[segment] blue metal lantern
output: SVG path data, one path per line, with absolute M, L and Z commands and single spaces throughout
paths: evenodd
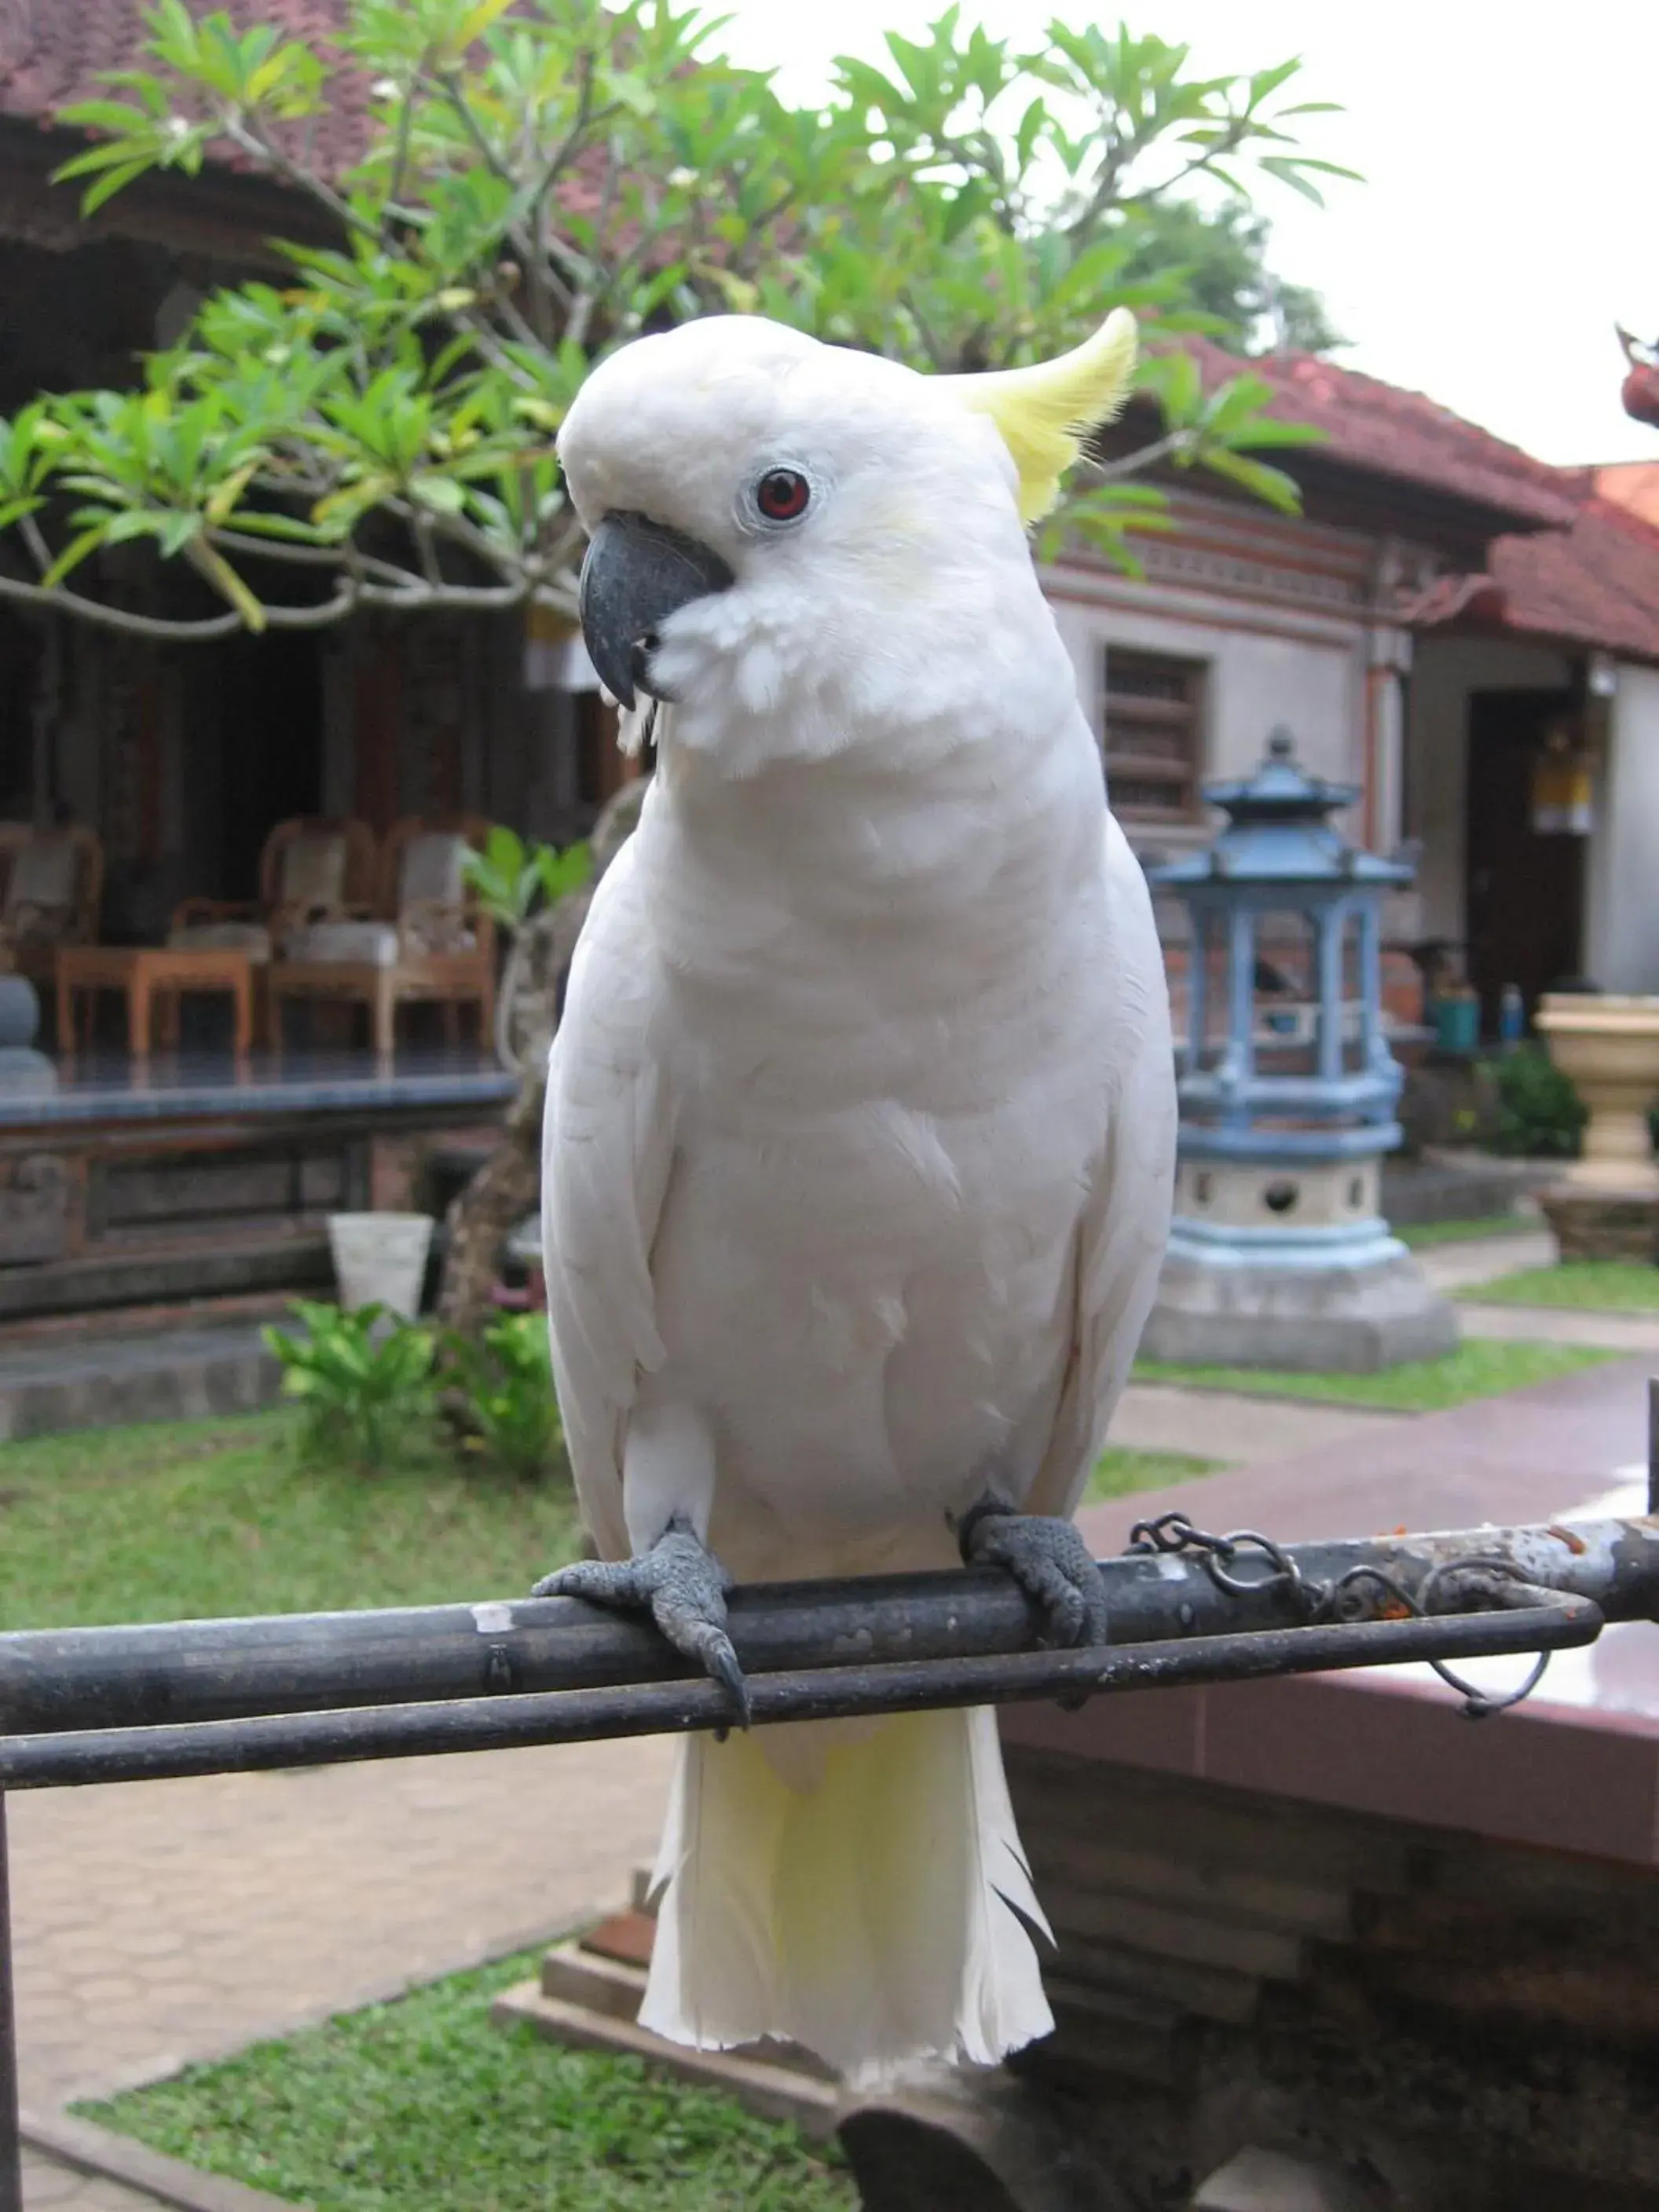
M 1182 899 L 1189 921 L 1186 1022 L 1180 1048 L 1180 1157 L 1170 1257 L 1146 1346 L 1155 1358 L 1319 1368 L 1373 1367 L 1449 1348 L 1456 1324 L 1380 1214 L 1380 1161 L 1401 1139 L 1395 1113 L 1404 1073 L 1387 1042 L 1382 1003 L 1382 913 L 1387 894 L 1410 881 L 1410 868 L 1352 847 L 1330 819 L 1359 794 L 1307 773 L 1281 728 L 1253 775 L 1205 789 L 1227 820 L 1212 848 L 1152 871 L 1153 885 Z

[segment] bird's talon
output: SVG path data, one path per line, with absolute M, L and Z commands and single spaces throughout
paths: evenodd
M 697 1663 L 726 1690 L 744 1730 L 751 1725 L 752 1711 L 748 1686 L 726 1627 L 726 1594 L 732 1585 L 730 1577 L 683 1516 L 674 1516 L 655 1544 L 630 1559 L 616 1562 L 585 1561 L 571 1565 L 540 1579 L 532 1588 L 535 1596 L 572 1596 L 623 1610 L 648 1612 L 663 1637 L 684 1656 Z
M 1043 1648 L 1069 1648 L 1108 1641 L 1108 1620 L 1097 1567 L 1073 1524 L 1066 1519 L 1018 1513 L 996 1494 L 988 1492 L 963 1519 L 958 1531 L 964 1562 L 1000 1566 L 1012 1576 L 1043 1615 L 1044 1631 L 1040 1641 Z

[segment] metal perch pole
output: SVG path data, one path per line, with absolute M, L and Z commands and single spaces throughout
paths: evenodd
M 729 1626 L 759 1723 L 1053 1698 L 1075 1702 L 1112 1692 L 1500 1653 L 1539 1653 L 1591 1643 L 1606 1622 L 1659 1616 L 1659 1518 L 1281 1546 L 1250 1531 L 1211 1536 L 1170 1513 L 1139 1528 L 1127 1554 L 1099 1563 L 1115 1641 L 1073 1651 L 1036 1648 L 1034 1613 L 1018 1589 L 994 1570 L 743 1589 L 732 1593 Z M 4 1791 L 722 1727 L 730 1717 L 725 1692 L 690 1673 L 653 1630 L 572 1599 L 0 1634 L 0 2212 L 22 2212 L 4 1856 Z M 1474 1714 L 1512 1700 L 1488 1698 L 1450 1678 Z

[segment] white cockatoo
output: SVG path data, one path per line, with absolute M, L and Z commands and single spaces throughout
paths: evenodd
M 753 318 L 714 318 L 629 343 L 593 371 L 558 441 L 571 497 L 590 535 L 581 609 L 590 657 L 624 708 L 661 700 L 658 766 L 636 832 L 598 886 L 550 1060 L 543 1182 L 548 1295 L 556 1382 L 580 1500 L 601 1559 L 552 1575 L 538 1589 L 647 1611 L 747 1709 L 724 1605 L 730 1583 L 996 1564 L 1019 1578 L 1055 1641 L 1104 1638 L 1100 1579 L 1072 1522 L 1152 1300 L 1171 1205 L 1176 1114 L 1165 975 L 1145 879 L 1107 805 L 1100 753 L 1026 541 L 1088 429 L 1121 404 L 1135 350 L 1133 320 L 1120 311 L 1088 344 L 1048 365 L 976 376 L 930 376 Z M 787 2039 L 862 2079 L 929 2057 L 990 2063 L 1051 2027 L 1030 1929 L 1045 1929 L 1012 1820 L 993 1712 L 948 1711 L 685 1740 L 657 1876 L 662 1896 L 643 2023 L 704 2048 Z

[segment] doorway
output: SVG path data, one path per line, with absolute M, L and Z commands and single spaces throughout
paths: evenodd
M 221 898 L 251 901 L 259 894 L 259 860 L 267 836 L 277 821 L 323 811 L 324 744 L 321 655 L 314 633 L 280 631 L 228 640 L 184 662 L 186 679 L 185 890 Z
M 1566 691 L 1476 691 L 1470 696 L 1466 794 L 1466 930 L 1468 980 L 1480 997 L 1484 1033 L 1497 1030 L 1501 990 L 1512 982 L 1522 991 L 1528 1024 L 1543 994 L 1578 975 L 1582 961 L 1586 839 L 1576 835 L 1537 833 L 1533 825 L 1533 770 L 1549 725 L 1577 709 L 1575 696 Z

